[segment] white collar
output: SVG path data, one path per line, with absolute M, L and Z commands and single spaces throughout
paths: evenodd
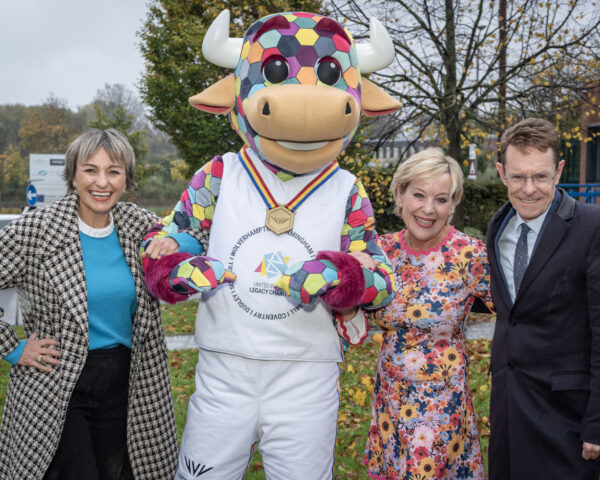
M 113 232 L 114 228 L 114 221 L 112 213 L 109 213 L 109 223 L 106 227 L 100 228 L 95 228 L 88 225 L 79 217 L 78 218 L 79 230 L 86 235 L 95 238 L 104 238 L 109 236 Z

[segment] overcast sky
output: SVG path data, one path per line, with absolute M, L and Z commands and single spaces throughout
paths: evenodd
M 72 110 L 92 101 L 97 91 L 106 84 L 124 84 L 135 92 L 143 71 L 143 64 L 136 33 L 142 26 L 146 13 L 146 0 L 0 0 L 0 104 L 17 103 L 28 105 L 42 104 L 52 92 L 56 97 L 66 100 Z

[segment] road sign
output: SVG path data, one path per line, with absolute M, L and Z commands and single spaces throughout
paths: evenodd
M 36 189 L 34 185 L 31 184 L 27 186 L 26 192 L 26 196 L 27 204 L 30 206 L 35 206 L 35 205 L 37 201 L 37 193 Z

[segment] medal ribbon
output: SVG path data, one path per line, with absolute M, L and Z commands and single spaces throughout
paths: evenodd
M 246 151 L 247 146 L 244 146 L 237 155 L 255 187 L 269 210 L 279 205 L 271 193 L 263 179 Z M 340 167 L 337 160 L 333 162 L 321 172 L 310 182 L 290 201 L 284 206 L 294 213 L 304 201 L 330 178 L 331 178 Z

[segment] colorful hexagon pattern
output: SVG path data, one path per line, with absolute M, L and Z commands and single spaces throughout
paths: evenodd
M 309 261 L 296 263 L 287 269 L 285 273 L 276 284 L 277 287 L 282 289 L 286 294 L 299 301 L 305 304 L 311 303 L 314 299 L 323 294 L 329 289 L 339 284 L 338 271 L 334 264 L 327 260 L 311 260 Z
M 310 20 L 312 24 L 310 28 L 301 28 L 296 32 L 295 37 L 297 38 L 301 45 L 310 46 L 314 46 L 318 39 L 320 35 L 312 28 L 315 26 L 314 21 Z
M 249 124 L 245 111 L 246 101 L 257 90 L 272 85 L 265 80 L 262 74 L 263 63 L 273 56 L 282 57 L 288 64 L 288 75 L 283 84 L 324 85 L 318 78 L 317 68 L 321 59 L 332 56 L 341 67 L 341 78 L 330 88 L 338 88 L 351 94 L 360 106 L 361 82 L 356 51 L 352 37 L 344 28 L 333 20 L 314 13 L 300 12 L 286 12 L 265 17 L 257 21 L 249 28 L 244 37 L 242 51 L 238 65 L 235 71 L 237 99 L 233 110 L 230 114 L 232 126 L 247 145 L 261 155 L 260 139 Z M 354 130 L 344 138 L 343 149 L 348 144 L 354 133 Z

